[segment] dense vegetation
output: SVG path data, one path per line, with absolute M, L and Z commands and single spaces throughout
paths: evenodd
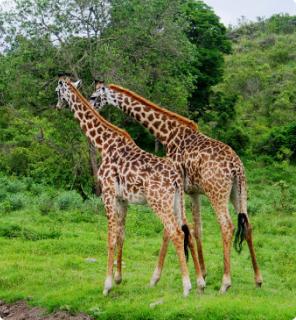
M 89 193 L 92 185 L 90 159 L 94 157 L 83 135 L 69 112 L 59 113 L 51 108 L 56 104 L 55 89 L 58 71 L 67 71 L 83 79 L 85 95 L 89 95 L 93 89 L 94 77 L 126 86 L 163 105 L 188 116 L 188 101 L 193 93 L 195 98 L 202 94 L 206 108 L 210 87 L 221 79 L 223 60 L 223 54 L 230 51 L 230 42 L 226 36 L 226 30 L 212 10 L 200 1 L 166 1 L 152 0 L 143 2 L 138 0 L 88 1 L 69 0 L 62 3 L 52 0 L 43 1 L 35 0 L 20 0 L 11 12 L 2 14 L 2 39 L 5 44 L 5 49 L 0 56 L 0 66 L 1 70 L 0 85 L 1 125 L 0 129 L 1 145 L 0 170 L 9 174 L 32 177 L 36 181 L 80 190 L 82 194 Z M 154 149 L 154 138 L 139 125 L 119 113 L 108 112 L 105 116 L 113 122 L 125 127 L 140 146 L 144 146 L 150 151 Z M 191 103 L 190 111 L 193 115 L 198 114 L 199 106 Z
M 255 23 L 242 23 L 240 27 L 230 31 L 229 35 L 233 40 L 233 54 L 226 57 L 224 80 L 217 88 L 228 96 L 236 96 L 237 98 L 232 107 L 235 114 L 235 127 L 241 131 L 241 135 L 245 137 L 244 145 L 252 154 L 269 156 L 278 161 L 287 160 L 296 161 L 296 58 L 295 54 L 296 50 L 295 42 L 296 36 L 296 18 L 285 15 L 276 15 L 267 20 L 260 20 Z M 220 123 L 222 115 L 218 107 L 217 111 L 217 121 L 219 129 L 223 131 L 224 123 Z M 228 140 L 230 129 L 225 135 L 225 140 Z M 235 131 L 232 140 L 236 133 Z

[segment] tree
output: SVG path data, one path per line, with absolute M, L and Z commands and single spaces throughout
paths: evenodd
M 137 91 L 160 104 L 171 106 L 175 110 L 181 113 L 187 114 L 187 101 L 192 85 L 192 75 L 187 70 L 191 62 L 193 46 L 188 40 L 182 29 L 184 24 L 179 1 L 169 1 L 151 0 L 144 2 L 135 0 L 125 1 L 91 1 L 69 0 L 61 2 L 57 0 L 18 0 L 12 12 L 2 15 L 3 26 L 5 30 L 6 50 L 0 58 L 1 73 L 0 82 L 1 94 L 1 104 L 12 110 L 26 111 L 26 118 L 36 117 L 49 122 L 52 126 L 42 125 L 42 131 L 46 141 L 50 140 L 52 145 L 62 145 L 68 150 L 63 156 L 63 162 L 54 161 L 60 156 L 55 156 L 46 148 L 38 146 L 42 142 L 34 140 L 33 135 L 29 135 L 29 141 L 26 147 L 29 155 L 23 167 L 27 166 L 23 173 L 32 175 L 38 172 L 39 177 L 48 178 L 48 182 L 57 183 L 54 172 L 64 172 L 65 178 L 59 180 L 65 186 L 65 180 L 71 181 L 74 175 L 75 181 L 68 184 L 77 187 L 84 185 L 90 175 L 80 166 L 86 164 L 81 152 L 87 150 L 85 138 L 79 130 L 74 130 L 75 124 L 67 112 L 58 113 L 58 119 L 55 112 L 47 108 L 56 104 L 55 90 L 58 70 L 68 71 L 84 80 L 83 90 L 86 96 L 93 90 L 93 79 L 99 77 L 106 81 L 119 83 Z M 138 144 L 145 146 L 150 139 L 147 131 L 114 110 L 106 115 L 116 124 L 127 126 Z M 86 167 L 96 168 L 94 161 L 97 157 L 89 145 L 89 161 Z M 47 157 L 48 162 L 47 167 L 56 168 L 50 172 L 42 173 L 41 162 Z M 66 131 L 69 140 L 62 142 Z M 18 133 L 13 131 L 11 139 L 15 139 Z M 78 143 L 74 146 L 69 142 L 74 140 Z M 8 151 L 13 153 L 15 145 Z M 2 168 L 7 168 L 4 162 Z
M 184 10 L 186 19 L 189 23 L 189 26 L 187 30 L 187 35 L 192 44 L 196 47 L 196 51 L 195 60 L 192 66 L 195 77 L 194 85 L 194 89 L 189 100 L 189 108 L 193 118 L 198 119 L 204 116 L 209 105 L 209 101 L 211 93 L 211 88 L 222 80 L 224 63 L 224 54 L 228 54 L 231 53 L 231 43 L 227 36 L 226 28 L 219 20 L 219 18 L 210 7 L 201 1 L 184 1 Z

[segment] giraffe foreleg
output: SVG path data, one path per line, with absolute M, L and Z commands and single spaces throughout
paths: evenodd
M 115 200 L 115 193 L 113 188 L 107 188 L 106 185 L 104 191 L 103 189 L 102 198 L 104 204 L 108 221 L 108 250 L 107 269 L 107 273 L 104 286 L 103 294 L 107 296 L 112 287 L 113 278 L 113 274 L 114 256 L 116 247 L 117 237 L 117 211 L 115 205 L 116 201 Z
M 113 273 L 114 256 L 116 244 L 116 220 L 115 215 L 111 215 L 113 216 L 108 216 L 108 254 L 107 271 L 107 275 L 105 280 L 103 294 L 107 296 L 112 287 Z
M 172 241 L 175 247 L 178 257 L 179 260 L 182 277 L 183 287 L 183 293 L 184 297 L 187 297 L 191 289 L 192 288 L 187 265 L 184 250 L 184 235 L 182 231 L 177 230 L 173 236 L 171 236 Z

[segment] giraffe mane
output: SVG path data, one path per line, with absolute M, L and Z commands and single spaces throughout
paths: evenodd
M 79 91 L 79 90 L 72 85 L 71 81 L 67 81 L 67 83 L 69 86 L 70 90 L 76 94 L 81 100 L 84 105 L 89 109 L 91 110 L 91 111 L 99 121 L 103 123 L 109 128 L 124 136 L 129 140 L 133 142 L 133 141 L 131 137 L 128 132 L 114 125 L 109 122 L 103 117 L 94 109 L 92 107 L 87 100 Z
M 176 119 L 178 121 L 194 130 L 197 130 L 198 128 L 197 124 L 193 121 L 187 118 L 169 110 L 161 107 L 148 100 L 132 91 L 115 84 L 110 84 L 109 87 L 110 88 L 125 94 L 135 99 L 146 106 L 147 106 L 162 113 L 163 114 L 167 115 L 172 118 Z

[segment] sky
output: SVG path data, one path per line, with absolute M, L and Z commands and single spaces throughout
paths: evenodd
M 213 8 L 215 12 L 221 19 L 224 24 L 228 26 L 229 24 L 236 25 L 239 18 L 245 16 L 249 20 L 255 20 L 258 16 L 267 18 L 276 13 L 288 13 L 291 15 L 296 15 L 296 0 L 205 0 L 203 1 Z

